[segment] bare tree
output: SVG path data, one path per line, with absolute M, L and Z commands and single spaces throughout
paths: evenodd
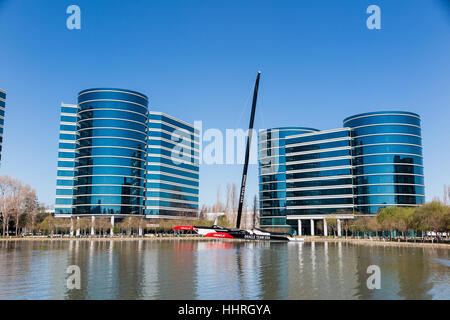
M 208 207 L 204 204 L 203 203 L 201 210 L 200 209 L 199 219 L 202 220 L 206 220 L 206 213 L 208 213 Z
M 257 221 L 258 217 L 257 218 L 258 207 L 258 203 L 257 196 L 255 193 L 253 201 L 253 214 L 252 221 L 253 227 L 254 229 L 257 225 Z
M 336 236 L 337 224 L 337 220 L 334 215 L 326 215 L 326 218 L 325 218 L 327 225 L 328 228 L 327 233 L 329 230 L 334 234 L 332 235 Z M 328 234 L 324 234 L 324 236 L 328 236 Z
M 17 235 L 21 223 L 27 220 L 25 219 L 21 219 L 23 215 L 28 214 L 34 211 L 36 204 L 36 192 L 29 185 L 25 185 L 19 180 L 6 176 L 0 176 L 0 207 L 3 229 L 3 235 L 9 234 L 9 224 L 11 220 L 15 222 L 15 234 Z
M 235 221 L 236 216 L 238 207 L 237 188 L 236 184 L 234 183 L 233 182 L 231 189 L 231 199 L 230 197 L 231 203 L 231 210 L 229 216 L 228 218 L 227 216 L 227 220 L 231 221 Z
M 450 202 L 450 186 L 447 186 L 447 193 L 446 194 L 448 202 Z
M 105 233 L 106 232 L 111 229 L 112 226 L 109 218 L 96 218 L 95 220 L 94 227 L 99 234 L 104 235 Z
M 0 177 L 0 210 L 2 222 L 2 235 L 9 234 L 9 223 L 11 218 L 12 196 L 13 182 L 12 184 L 13 179 L 6 175 Z
M 448 186 L 445 184 L 444 183 L 443 198 L 443 203 L 444 205 L 448 205 L 450 201 L 450 186 Z
M 19 180 L 13 179 L 13 192 L 12 213 L 12 217 L 15 224 L 15 235 L 18 236 L 19 223 L 21 216 L 28 213 L 33 212 L 35 204 L 36 192 L 28 185 L 23 185 Z
M 91 226 L 91 219 L 87 218 L 81 218 L 75 220 L 74 227 L 75 229 L 79 229 L 82 231 L 83 235 L 86 235 L 86 230 L 90 230 L 89 229 Z
M 217 195 L 216 202 L 216 203 L 214 207 L 214 211 L 217 212 L 222 212 L 223 210 L 223 205 L 221 201 L 221 188 L 219 184 L 217 187 L 217 192 L 216 197 Z
M 33 233 L 33 235 L 37 228 L 37 227 L 42 219 L 40 221 L 39 216 L 45 215 L 45 208 L 43 204 L 39 204 L 36 198 L 34 207 L 32 211 L 28 213 L 27 217 L 26 224 L 27 229 Z
M 119 226 L 121 229 L 126 231 L 127 235 L 131 235 L 133 230 L 134 230 L 138 227 L 136 226 L 137 224 L 136 217 L 129 216 L 131 217 L 124 218 L 119 224 Z
M 132 220 L 133 229 L 136 231 L 138 231 L 138 235 L 141 236 L 143 231 L 146 226 L 146 222 L 144 218 L 140 216 L 135 216 L 137 217 L 133 217 Z
M 231 185 L 228 183 L 226 186 L 226 202 L 225 211 L 224 209 L 226 215 L 227 214 L 231 211 Z

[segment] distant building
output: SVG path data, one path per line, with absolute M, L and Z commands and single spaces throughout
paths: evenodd
M 261 226 L 268 228 L 294 231 L 299 234 L 317 234 L 317 222 L 322 221 L 322 231 L 328 231 L 324 215 L 333 214 L 338 220 L 338 233 L 340 233 L 340 219 L 351 219 L 356 215 L 374 215 L 382 207 L 399 205 L 404 206 L 416 206 L 424 203 L 424 181 L 420 118 L 416 113 L 396 111 L 362 113 L 345 119 L 344 128 L 321 131 L 307 128 L 276 128 L 262 131 L 259 136 L 259 152 L 260 216 Z
M 0 89 L 0 160 L 1 162 L 1 157 L 3 140 L 4 122 L 5 116 L 6 96 L 6 91 Z
M 79 93 L 77 105 L 62 104 L 61 113 L 55 215 L 60 217 L 85 216 L 109 216 L 121 218 L 132 215 L 144 216 L 148 218 L 168 218 L 187 217 L 196 218 L 198 211 L 198 179 L 199 175 L 198 156 L 199 148 L 198 133 L 192 125 L 176 119 L 162 113 L 148 111 L 148 98 L 143 94 L 133 91 L 121 89 L 102 88 L 84 90 Z

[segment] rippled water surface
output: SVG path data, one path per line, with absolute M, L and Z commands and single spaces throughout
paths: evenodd
M 450 299 L 450 250 L 431 248 L 372 246 L 336 242 L 324 243 L 293 243 L 193 241 L 111 241 L 107 240 L 93 241 L 74 240 L 70 241 L 16 241 L 0 242 L 0 299 Z M 367 290 L 367 268 L 371 265 L 379 265 L 381 272 L 381 290 Z M 81 289 L 67 290 L 67 268 L 72 265 L 80 266 L 81 273 Z

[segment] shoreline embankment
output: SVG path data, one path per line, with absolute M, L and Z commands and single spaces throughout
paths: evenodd
M 0 237 L 0 242 L 17 241 L 169 241 L 205 241 L 210 242 L 214 241 L 219 242 L 244 242 L 250 240 L 232 239 L 217 239 L 194 236 L 175 236 L 170 235 L 166 236 L 148 236 L 142 237 L 122 236 L 104 237 L 94 236 L 72 237 L 56 237 L 38 236 L 30 237 Z M 397 247 L 401 246 L 406 247 L 439 248 L 450 249 L 450 243 L 440 243 L 436 242 L 432 243 L 411 240 L 407 242 L 403 241 L 393 240 L 394 241 L 375 239 L 363 239 L 339 237 L 322 237 L 304 236 L 304 242 L 337 242 L 364 245 L 388 246 Z

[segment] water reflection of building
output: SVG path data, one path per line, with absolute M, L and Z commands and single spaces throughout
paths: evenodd
M 0 241 L 0 299 L 231 299 L 236 300 L 253 299 L 415 299 L 446 298 L 448 276 L 447 267 L 434 260 L 439 257 L 447 257 L 446 249 L 357 245 L 339 242 L 322 243 L 216 242 L 156 241 L 112 241 L 108 240 L 86 241 L 82 240 L 58 241 Z M 81 271 L 81 289 L 68 290 L 66 268 L 72 265 L 79 266 Z M 369 290 L 367 280 L 370 275 L 366 269 L 372 265 L 379 266 L 381 271 L 381 289 Z
M 288 244 L 288 254 L 287 261 L 289 261 L 288 276 L 288 285 L 287 299 L 352 299 L 355 282 L 353 275 L 356 268 L 356 261 L 349 257 L 349 251 L 347 245 L 340 243 L 313 243 L 295 243 Z

